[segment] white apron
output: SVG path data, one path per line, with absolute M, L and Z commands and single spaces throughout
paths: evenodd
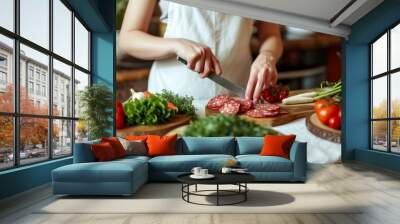
M 250 70 L 251 62 L 250 41 L 253 28 L 253 20 L 245 18 L 183 5 L 169 1 L 168 11 L 167 28 L 164 37 L 169 38 L 185 38 L 208 46 L 220 61 L 222 68 L 224 77 L 244 87 L 246 86 Z M 226 93 L 225 89 L 207 78 L 201 79 L 199 74 L 190 70 L 184 65 L 176 60 L 176 58 L 154 61 L 150 74 L 148 88 L 150 92 L 161 92 L 162 89 L 167 89 L 179 94 L 192 96 L 197 100 L 206 100 L 218 94 Z

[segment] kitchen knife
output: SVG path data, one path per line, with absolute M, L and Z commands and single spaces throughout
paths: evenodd
M 211 74 L 206 77 L 218 84 L 230 91 L 234 94 L 242 98 L 245 98 L 245 89 L 242 87 L 224 78 L 221 75 Z M 187 61 L 184 59 L 180 57 L 177 57 L 177 60 L 186 65 L 187 65 Z

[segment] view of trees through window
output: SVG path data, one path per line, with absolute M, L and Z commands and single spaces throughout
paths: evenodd
M 373 149 L 397 153 L 400 153 L 400 93 L 399 89 L 400 83 L 400 25 L 397 25 L 385 33 L 372 43 L 370 48 L 371 54 L 371 133 L 371 143 Z
M 17 5 L 14 0 L 0 0 L 0 7 L 0 164 L 0 170 L 71 155 L 73 151 L 73 142 L 87 140 L 87 132 L 84 122 L 79 121 L 79 92 L 90 84 L 90 32 L 68 5 L 62 0 L 19 0 L 19 8 L 14 9 Z M 20 24 L 14 24 L 15 9 L 19 15 Z M 53 15 L 51 19 L 49 15 Z

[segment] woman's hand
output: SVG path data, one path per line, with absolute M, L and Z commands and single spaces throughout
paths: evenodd
M 276 84 L 278 76 L 277 75 L 276 63 L 276 59 L 272 53 L 268 51 L 261 51 L 253 63 L 251 67 L 250 76 L 247 84 L 246 93 L 246 98 L 254 101 L 255 103 L 259 98 L 263 89 Z
M 184 39 L 174 39 L 176 44 L 175 45 L 175 54 L 180 57 L 187 61 L 187 67 L 192 70 L 199 73 L 202 78 L 203 78 L 212 73 L 218 74 L 218 75 L 222 73 L 221 65 L 218 60 L 212 52 L 210 48 L 202 44 L 194 42 L 190 40 Z

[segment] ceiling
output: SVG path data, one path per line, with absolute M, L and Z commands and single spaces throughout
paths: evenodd
M 351 25 L 357 21 L 363 16 L 384 1 L 382 0 L 200 0 L 171 0 L 171 1 L 194 6 L 252 18 L 305 29 L 317 32 L 322 32 L 347 38 L 351 31 Z

